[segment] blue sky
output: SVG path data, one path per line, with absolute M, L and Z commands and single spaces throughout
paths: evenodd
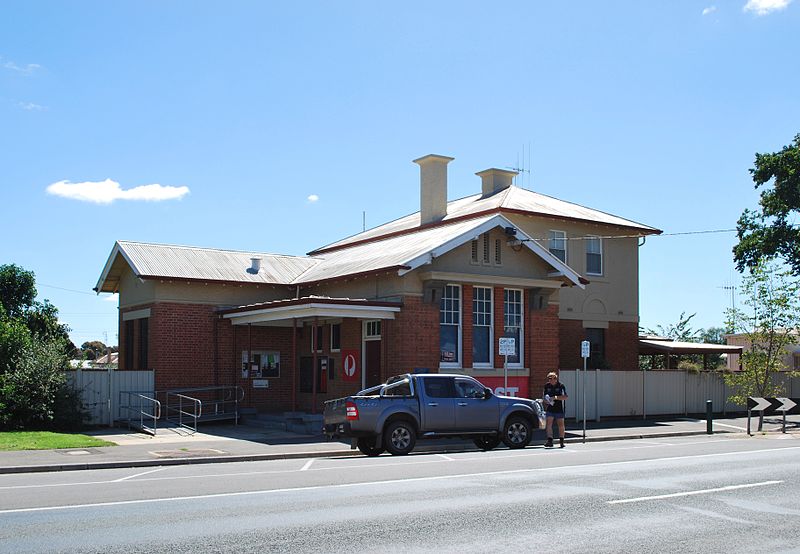
M 478 170 L 522 164 L 523 147 L 531 173 L 524 187 L 664 229 L 666 236 L 649 238 L 640 250 L 640 321 L 645 328 L 676 322 L 681 312 L 696 313 L 695 327 L 720 326 L 731 295 L 721 287 L 737 282 L 731 254 L 735 233 L 673 234 L 732 228 L 744 208 L 756 206 L 758 197 L 749 175 L 755 153 L 777 151 L 800 131 L 800 1 L 762 0 L 640 2 L 200 2 L 53 2 L 8 0 L 0 10 L 0 263 L 15 263 L 35 272 L 40 294 L 57 305 L 75 343 L 97 339 L 116 345 L 116 304 L 91 291 L 117 239 L 298 254 L 360 231 L 365 211 L 367 228 L 418 210 L 418 168 L 411 160 L 431 152 L 450 156 L 449 199 L 479 192 Z

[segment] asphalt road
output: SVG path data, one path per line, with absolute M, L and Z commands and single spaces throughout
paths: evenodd
M 140 468 L 0 476 L 0 552 L 415 552 L 435 550 L 447 552 L 537 551 L 554 552 L 800 552 L 800 441 L 791 435 L 765 437 L 723 436 L 621 441 L 572 445 L 565 449 L 450 453 L 371 458 L 325 458 L 154 468 Z

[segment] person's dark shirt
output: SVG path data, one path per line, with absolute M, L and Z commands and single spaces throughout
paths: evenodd
M 554 384 L 550 383 L 545 384 L 543 394 L 552 398 L 555 396 L 566 396 L 566 390 L 563 384 L 559 381 Z M 545 406 L 546 411 L 556 413 L 564 413 L 563 402 L 562 400 L 555 400 L 553 405 Z

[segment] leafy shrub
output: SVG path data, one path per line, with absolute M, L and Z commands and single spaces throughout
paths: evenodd
M 64 344 L 58 340 L 33 341 L 22 349 L 18 356 L 12 361 L 7 371 L 0 376 L 0 427 L 8 429 L 72 429 L 80 426 L 82 421 L 82 408 L 78 396 L 67 383 L 64 371 L 68 366 L 68 360 L 64 352 Z

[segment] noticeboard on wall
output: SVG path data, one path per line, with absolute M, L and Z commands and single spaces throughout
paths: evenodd
M 250 369 L 250 377 L 255 378 L 276 378 L 280 377 L 280 352 L 276 351 L 262 350 L 253 350 L 249 352 L 245 349 L 242 353 L 242 362 L 243 376 L 245 370 Z M 248 353 L 250 358 L 248 363 Z

